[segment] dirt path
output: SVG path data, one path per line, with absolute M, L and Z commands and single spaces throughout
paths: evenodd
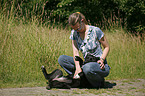
M 45 87 L 41 87 L 25 88 L 12 88 L 0 89 L 0 96 L 94 96 L 98 95 L 105 96 L 103 95 L 110 96 L 114 95 L 125 96 L 145 96 L 145 79 L 141 79 L 131 80 L 125 79 L 123 80 L 119 80 L 115 81 L 111 80 L 107 81 L 106 82 L 105 84 L 106 88 L 98 89 L 81 89 L 77 88 L 67 89 L 56 89 L 46 90 L 46 88 Z

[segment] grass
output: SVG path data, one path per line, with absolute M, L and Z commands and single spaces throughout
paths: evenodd
M 0 15 L 0 69 L 1 67 L 0 74 L 0 88 L 7 87 L 15 87 L 38 86 L 45 86 L 45 80 L 41 71 L 41 66 L 43 65 L 47 67 L 48 72 L 50 72 L 55 69 L 57 68 L 62 69 L 59 65 L 57 60 L 59 56 L 64 54 L 66 55 L 73 56 L 72 52 L 71 41 L 69 38 L 70 32 L 70 30 L 61 28 L 61 26 L 57 27 L 52 26 L 48 25 L 49 26 L 42 26 L 44 25 L 38 23 L 37 20 L 33 19 L 29 22 L 27 24 L 23 23 L 23 19 L 18 22 L 13 18 L 8 18 L 4 15 Z M 144 41 L 141 41 L 140 37 L 134 36 L 118 28 L 118 29 L 107 30 L 105 31 L 104 32 L 108 40 L 111 49 L 109 54 L 107 58 L 108 60 L 108 64 L 109 64 L 111 68 L 110 75 L 105 79 L 109 79 L 140 78 L 145 78 L 145 76 L 144 71 L 145 73 L 144 67 L 145 59 L 144 61 L 145 53 L 145 46 Z
M 116 79 L 133 78 L 144 78 L 145 75 L 143 74 L 145 71 L 144 69 L 145 65 L 144 66 L 145 60 L 144 61 L 145 53 L 145 47 L 144 40 L 142 43 L 140 37 L 137 37 L 132 35 L 128 33 L 128 34 L 123 30 L 112 30 L 115 31 L 111 33 L 107 32 L 106 35 L 110 44 L 110 49 L 111 47 L 110 53 L 108 57 L 108 62 L 112 69 L 111 68 L 111 73 L 109 79 Z
M 20 24 L 16 24 L 14 20 L 8 20 L 3 16 L 1 16 L 0 23 L 1 21 L 0 27 L 1 25 L 0 34 L 1 41 L 0 46 L 0 68 L 1 68 L 0 72 L 0 76 L 1 84 L 9 83 L 12 84 L 17 84 L 21 82 L 22 84 L 26 82 L 28 83 L 31 82 L 44 81 L 44 79 L 40 68 L 42 65 L 47 66 L 49 72 L 50 72 L 56 68 L 60 67 L 57 62 L 58 57 L 63 54 L 69 55 L 72 53 L 69 46 L 71 42 L 69 41 L 67 36 L 70 34 L 64 30 L 60 28 L 51 28 L 50 26 L 46 27 L 39 25 L 34 21 L 27 24 L 23 24 L 23 22 L 20 22 Z

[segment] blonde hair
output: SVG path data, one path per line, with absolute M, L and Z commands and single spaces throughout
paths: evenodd
M 87 24 L 86 18 L 85 17 L 82 13 L 78 12 L 76 12 L 70 15 L 68 20 L 69 24 L 74 26 L 75 24 L 79 22 L 83 19 L 85 24 Z

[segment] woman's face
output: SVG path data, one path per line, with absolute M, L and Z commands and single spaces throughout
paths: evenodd
M 81 20 L 80 22 L 78 22 L 74 25 L 75 26 L 71 25 L 71 28 L 77 31 L 78 32 L 84 32 L 85 30 L 85 22 L 84 24 Z

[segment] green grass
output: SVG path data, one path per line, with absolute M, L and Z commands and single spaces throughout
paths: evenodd
M 23 22 L 20 22 L 20 24 L 16 24 L 14 20 L 8 20 L 3 16 L 1 16 L 0 21 L 0 41 L 0 69 L 1 67 L 0 74 L 0 85 L 9 83 L 12 84 L 27 83 L 31 82 L 44 81 L 43 75 L 40 68 L 42 65 L 47 66 L 48 71 L 50 72 L 55 69 L 60 67 L 57 62 L 58 57 L 63 54 L 70 55 L 72 54 L 71 48 L 71 42 L 69 39 L 69 32 L 68 32 L 63 29 L 55 27 L 56 28 L 50 27 L 52 26 L 44 27 L 40 25 L 39 25 L 34 21 L 27 24 L 23 24 Z
M 1 67 L 0 74 L 0 87 L 14 87 L 37 86 L 45 86 L 45 80 L 40 68 L 42 65 L 46 66 L 46 67 L 49 73 L 50 72 L 55 69 L 58 68 L 62 69 L 59 65 L 57 60 L 59 56 L 64 54 L 66 55 L 73 56 L 72 51 L 71 40 L 69 39 L 70 31 L 71 30 L 66 29 L 62 29 L 61 26 L 57 27 L 51 26 L 44 26 L 38 23 L 37 20 L 30 20 L 33 22 L 29 22 L 25 25 L 21 19 L 18 23 L 14 18 L 12 18 L 8 19 L 5 15 L 0 15 L 0 69 Z M 108 30 L 104 32 L 108 40 L 111 49 L 109 54 L 107 58 L 108 59 L 108 63 L 111 67 L 110 74 L 106 79 L 113 79 L 136 78 L 145 78 L 144 62 L 145 52 L 145 42 L 140 40 L 140 37 L 136 37 L 130 34 L 127 34 L 125 31 L 118 28 L 119 29 L 114 29 L 111 31 Z
M 109 77 L 107 78 L 112 79 L 116 79 L 133 78 L 145 78 L 145 74 L 144 73 L 145 71 L 144 66 L 145 68 L 144 62 L 145 64 L 144 56 L 145 58 L 145 43 L 143 40 L 141 43 L 141 39 L 138 35 L 138 37 L 132 35 L 128 33 L 128 34 L 123 30 L 112 30 L 115 31 L 111 33 L 107 31 L 106 35 L 108 39 L 110 46 L 110 53 L 107 59 L 108 59 L 108 62 L 111 67 L 111 73 Z

